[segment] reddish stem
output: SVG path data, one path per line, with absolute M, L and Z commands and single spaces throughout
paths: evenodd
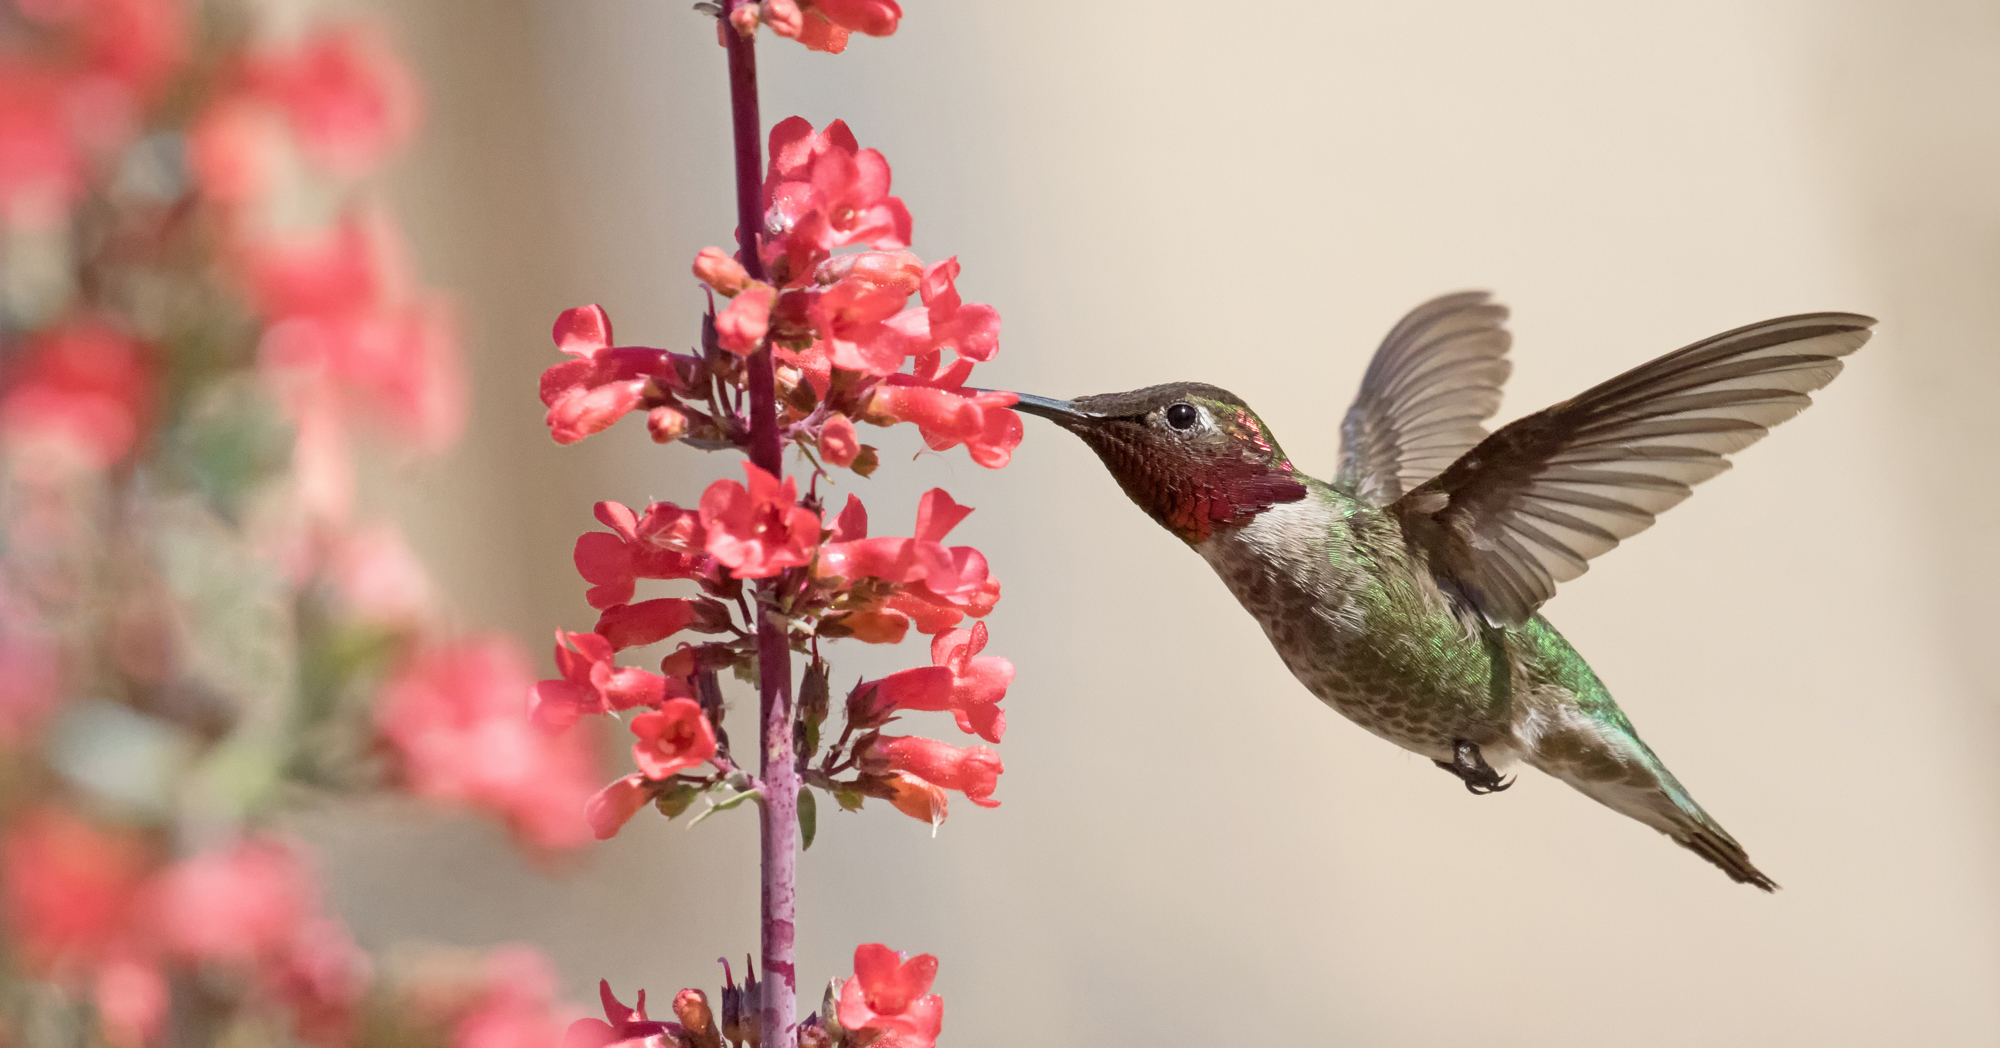
M 761 718 L 760 815 L 762 863 L 761 946 L 765 971 L 761 1009 L 761 1042 L 774 1048 L 792 1048 L 796 1043 L 796 977 L 794 959 L 798 772 L 793 748 L 791 667 L 786 620 L 775 608 L 782 577 L 765 580 L 758 585 L 757 618 Z M 756 245 L 762 222 L 762 132 L 758 101 L 754 41 L 733 31 L 728 16 L 753 0 L 727 0 L 723 12 L 722 32 L 728 57 L 734 144 L 740 260 L 753 279 L 767 279 Z M 774 476 L 782 476 L 781 446 L 776 422 L 774 366 L 768 342 L 748 358 L 746 381 L 750 404 L 751 462 Z

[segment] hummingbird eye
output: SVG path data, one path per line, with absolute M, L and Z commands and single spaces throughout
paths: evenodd
M 1199 419 L 1199 412 L 1193 405 L 1184 402 L 1173 404 L 1166 409 L 1165 418 L 1168 424 L 1176 430 L 1186 430 L 1193 426 Z

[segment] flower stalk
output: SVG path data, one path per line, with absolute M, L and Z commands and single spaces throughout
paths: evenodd
M 762 1032 L 771 1044 L 791 1045 L 796 1041 L 796 975 L 794 958 L 799 777 L 794 752 L 793 707 L 787 618 L 775 609 L 783 577 L 765 578 L 757 587 L 756 622 L 760 696 L 760 756 L 761 950 L 765 975 L 759 1007 Z M 751 0 L 726 0 L 721 25 L 729 71 L 739 241 L 738 260 L 753 281 L 767 278 L 756 244 L 764 207 L 762 184 L 762 132 L 757 85 L 755 35 L 736 32 L 729 25 L 737 8 L 755 5 Z M 775 476 L 783 476 L 780 436 L 776 419 L 774 356 L 767 335 L 746 360 L 746 389 L 750 410 L 750 458 L 755 465 Z

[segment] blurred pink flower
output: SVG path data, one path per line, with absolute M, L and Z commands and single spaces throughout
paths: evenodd
M 131 951 L 130 939 L 137 921 L 140 887 L 151 866 L 151 852 L 133 835 L 102 830 L 59 808 L 46 805 L 17 818 L 6 832 L 0 856 L 0 916 L 4 916 L 12 952 L 30 973 L 45 977 L 75 964 L 88 968 L 113 954 Z
M 554 999 L 555 976 L 547 961 L 530 947 L 502 947 L 487 960 L 484 983 L 474 1001 L 455 1022 L 451 1036 L 451 1048 L 550 1048 L 561 1043 L 567 1026 L 557 1009 Z
M 328 573 L 337 595 L 347 610 L 362 620 L 393 626 L 414 626 L 420 624 L 430 611 L 433 599 L 432 585 L 423 566 L 399 529 L 386 523 L 358 528 L 338 536 Z
M 349 23 L 335 30 L 320 30 L 297 44 L 252 56 L 246 75 L 252 90 L 268 98 L 286 113 L 307 155 L 339 174 L 354 176 L 370 170 L 414 133 L 418 118 L 418 87 L 378 30 Z
M 4 398 L 0 398 L 0 436 L 17 449 L 21 465 L 40 475 L 59 475 L 75 469 L 104 470 L 133 451 L 149 408 L 153 376 L 139 344 L 104 322 L 80 319 L 36 334 L 27 341 L 6 377 Z
M 291 945 L 302 924 L 317 911 L 319 891 L 315 882 L 293 849 L 275 840 L 252 838 L 178 862 L 163 873 L 149 901 L 166 948 L 195 961 L 227 961 L 247 966 L 282 956 Z
M 564 1037 L 561 1048 L 611 1048 L 618 1045 L 627 1048 L 646 1048 L 649 1038 L 667 1034 L 667 1045 L 675 1044 L 674 1037 L 683 1031 L 679 1024 L 649 1019 L 646 1013 L 644 990 L 638 991 L 636 1006 L 627 1007 L 612 993 L 607 980 L 600 980 L 600 997 L 606 1019 L 583 1018 L 572 1023 Z
M 381 691 L 376 716 L 378 727 L 400 757 L 403 774 L 412 792 L 422 797 L 466 804 L 499 814 L 525 840 L 544 847 L 569 847 L 590 839 L 583 812 L 597 780 L 590 742 L 580 734 L 553 736 L 531 724 L 521 705 L 534 683 L 526 658 L 509 639 L 490 638 L 432 645 L 411 656 Z

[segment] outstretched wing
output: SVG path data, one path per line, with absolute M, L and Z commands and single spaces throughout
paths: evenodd
M 1436 298 L 1414 309 L 1395 326 L 1375 353 L 1357 396 L 1342 422 L 1342 456 L 1335 482 L 1350 488 L 1371 505 L 1384 506 L 1438 474 L 1486 435 L 1481 423 L 1496 411 L 1511 364 L 1504 358 L 1512 339 L 1503 326 L 1509 312 L 1483 292 L 1463 292 Z
M 1521 623 L 1555 592 L 1556 585 L 1586 572 L 1589 561 L 1651 525 L 1657 514 L 1687 498 L 1694 486 L 1729 467 L 1725 455 L 1741 450 L 1811 404 L 1809 393 L 1828 384 L 1842 369 L 1842 359 L 1867 341 L 1874 319 L 1853 314 L 1823 313 L 1780 318 L 1730 331 L 1668 354 L 1557 405 L 1508 424 L 1391 507 L 1431 556 L 1433 569 L 1452 578 L 1493 626 Z

